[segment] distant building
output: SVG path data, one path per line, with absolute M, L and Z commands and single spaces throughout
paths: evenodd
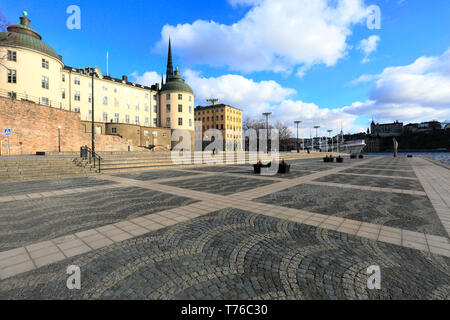
M 380 124 L 375 124 L 372 120 L 371 127 L 371 136 L 386 137 L 391 137 L 400 136 L 403 132 L 403 123 L 401 122 L 395 121 L 394 123 Z
M 240 142 L 243 137 L 242 127 L 243 123 L 243 111 L 237 108 L 223 104 L 216 104 L 218 105 L 202 106 L 197 106 L 195 109 L 195 121 L 198 121 L 202 123 L 201 127 L 203 132 L 213 128 L 221 131 L 225 144 L 229 145 L 229 148 L 233 149 Z

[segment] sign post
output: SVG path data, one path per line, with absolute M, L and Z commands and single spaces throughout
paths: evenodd
M 10 155 L 10 141 L 11 129 L 6 129 L 4 130 L 6 137 L 7 135 L 8 143 L 8 155 Z

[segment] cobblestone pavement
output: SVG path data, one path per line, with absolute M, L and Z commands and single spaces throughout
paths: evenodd
M 225 209 L 220 211 L 110 246 L 3 281 L 0 287 L 0 298 L 39 299 L 259 299 L 420 299 L 449 299 L 449 266 L 450 258 L 426 254 L 415 250 L 377 242 L 322 229 L 233 209 Z M 77 265 L 81 268 L 82 290 L 68 290 L 66 286 L 66 269 L 68 265 Z M 367 268 L 372 265 L 380 265 L 382 280 L 380 290 L 367 290 Z
M 375 177 L 359 176 L 339 174 L 333 174 L 325 177 L 320 178 L 314 181 L 323 182 L 333 182 L 343 184 L 378 187 L 408 190 L 423 191 L 423 188 L 418 180 L 411 180 L 382 177 Z
M 288 176 L 252 176 L 250 165 L 226 166 L 205 166 L 196 168 L 130 173 L 116 175 L 0 184 L 0 190 L 9 190 L 13 195 L 0 197 L 0 299 L 450 299 L 450 237 L 450 184 L 448 169 L 421 159 L 378 157 L 351 160 L 346 157 L 343 164 L 328 164 L 319 159 L 289 161 L 293 174 Z M 81 269 L 82 290 L 68 290 L 66 267 L 77 264 Z M 368 290 L 367 267 L 378 264 L 381 271 L 381 290 Z
M 0 183 L 0 196 L 17 195 L 26 194 L 38 192 L 44 192 L 62 190 L 72 188 L 77 188 L 107 185 L 114 183 L 114 182 L 103 180 L 98 179 L 95 177 L 76 177 L 78 178 L 56 179 L 27 181 L 16 182 Z
M 144 215 L 177 207 L 195 202 L 195 200 L 155 191 L 133 187 L 129 188 L 118 188 L 105 191 L 82 193 L 38 199 L 5 203 L 0 208 L 0 251 L 14 248 L 40 241 L 47 240 L 96 227 L 138 217 Z
M 135 172 L 119 174 L 115 175 L 115 176 L 144 181 L 168 178 L 186 176 L 191 176 L 198 175 L 194 172 L 181 171 L 169 170 L 162 171 L 158 170 L 151 170 L 153 171 L 149 171 Z
M 413 195 L 361 190 L 356 189 L 349 191 L 347 189 L 335 187 L 303 184 L 257 199 L 258 202 L 272 204 L 277 202 L 277 205 L 335 216 L 393 227 L 437 235 L 445 236 L 446 233 L 439 218 L 434 210 L 430 201 L 426 196 Z
M 211 176 L 213 177 L 199 178 L 200 179 L 192 178 L 188 178 L 185 180 L 171 182 L 161 183 L 165 185 L 174 186 L 182 188 L 186 188 L 192 190 L 205 192 L 223 195 L 229 195 L 238 192 L 247 190 L 266 185 L 273 183 L 273 181 L 269 180 L 265 180 L 227 176 Z

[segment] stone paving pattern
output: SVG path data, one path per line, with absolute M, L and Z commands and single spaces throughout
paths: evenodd
M 25 299 L 262 299 L 449 299 L 449 268 L 450 258 L 427 254 L 415 250 L 378 242 L 323 229 L 254 214 L 234 209 L 226 209 L 157 231 L 29 272 L 0 282 L 0 299 L 20 298 Z M 68 290 L 66 286 L 66 267 L 71 264 L 80 266 L 82 273 L 82 290 Z M 382 290 L 368 290 L 366 268 L 375 264 L 382 268 Z
M 114 183 L 110 181 L 98 179 L 94 177 L 75 177 L 77 178 L 57 179 L 41 180 L 27 181 L 3 183 L 0 183 L 0 196 L 18 195 L 34 193 L 38 193 L 68 189 L 73 188 L 79 188 L 97 186 L 108 185 Z
M 351 160 L 345 157 L 344 164 L 325 164 L 321 159 L 289 161 L 294 176 L 252 176 L 250 165 L 228 166 L 204 166 L 196 168 L 145 172 L 97 177 L 106 184 L 95 187 L 90 178 L 77 178 L 76 183 L 54 188 L 61 180 L 43 180 L 44 189 L 61 191 L 48 192 L 18 184 L 18 196 L 4 197 L 0 203 L 0 299 L 446 299 L 450 299 L 450 237 L 450 187 L 449 170 L 420 159 L 373 157 Z M 81 266 L 82 290 L 68 290 L 66 268 L 72 264 Z M 368 290 L 366 269 L 372 265 L 380 265 L 382 274 L 381 290 Z M 0 189 L 9 190 L 13 184 L 0 184 Z
M 50 239 L 124 220 L 193 203 L 195 200 L 179 196 L 134 187 L 113 189 L 94 193 L 82 193 L 16 202 L 14 202 L 14 212 L 8 205 L 0 206 L 0 251 L 6 250 L 30 244 L 36 242 Z
M 419 191 L 423 191 L 423 188 L 418 180 L 402 179 L 382 177 L 366 176 L 360 176 L 340 174 L 333 174 L 314 180 L 320 182 L 331 182 L 343 184 L 362 186 L 368 186 L 377 187 L 398 189 Z
M 360 190 L 354 189 L 350 190 L 342 188 L 303 184 L 257 199 L 258 202 L 278 205 L 297 209 L 366 222 L 442 236 L 446 236 L 446 233 L 428 198 L 424 196 Z

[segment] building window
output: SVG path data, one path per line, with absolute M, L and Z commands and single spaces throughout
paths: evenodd
M 192 114 L 192 106 L 189 106 L 189 113 Z
M 139 111 L 140 108 L 138 103 L 136 103 L 135 106 L 135 110 L 138 111 Z
M 74 84 L 76 85 L 80 85 L 81 81 L 80 82 L 80 78 L 76 77 L 74 79 Z
M 171 95 L 172 94 L 168 93 L 166 95 L 166 100 L 170 100 Z
M 41 84 L 42 88 L 47 89 L 49 89 L 49 78 L 45 76 L 42 76 Z
M 43 105 L 49 106 L 49 99 L 46 97 L 42 97 L 42 99 L 41 100 Z
M 12 61 L 16 62 L 17 60 L 17 55 L 16 51 L 14 51 L 8 50 L 7 55 L 7 59 L 8 61 Z
M 192 96 L 189 96 L 189 102 L 193 101 L 192 100 Z
M 108 89 L 107 85 L 103 85 L 102 87 L 103 91 L 108 91 Z
M 189 119 L 189 126 L 192 127 L 192 119 Z
M 182 100 L 182 94 L 178 94 L 178 100 Z
M 17 93 L 15 92 L 8 92 L 8 97 L 12 99 L 16 99 L 17 97 Z
M 65 82 L 65 74 L 62 74 L 62 82 Z
M 62 95 L 61 93 L 62 99 L 65 99 L 66 95 L 65 89 L 63 87 L 62 91 Z
M 45 59 L 42 59 L 42 68 L 49 69 L 49 61 Z
M 16 74 L 17 74 L 16 70 L 12 70 L 8 69 L 8 74 L 7 79 L 8 77 L 8 83 L 17 83 Z
M 147 117 L 145 117 L 145 125 L 148 126 L 149 124 L 149 118 Z
M 145 104 L 144 109 L 145 107 L 145 112 L 149 112 L 149 108 L 148 104 Z
M 155 104 L 153 107 L 153 112 L 156 113 L 157 113 L 157 107 Z
M 147 93 L 144 94 L 145 99 L 148 99 L 149 98 L 149 94 Z
M 128 125 L 130 122 L 130 116 L 129 115 L 125 115 L 125 121 Z
M 108 113 L 107 112 L 103 112 L 103 116 L 102 114 L 103 120 L 104 122 L 108 122 Z
M 157 95 L 153 95 L 153 100 L 156 101 L 157 99 Z
M 117 133 L 117 128 L 112 128 L 112 133 L 115 134 Z
M 164 131 L 162 134 L 163 137 L 166 137 L 167 135 L 166 131 L 165 133 Z
M 114 93 L 118 93 L 118 89 L 119 90 L 117 86 L 115 86 L 114 89 Z
M 105 96 L 103 98 L 102 104 L 103 102 L 103 105 L 108 105 L 108 98 L 109 97 Z
M 92 86 L 92 80 L 88 80 L 88 87 L 91 88 Z
M 156 126 L 157 126 L 157 120 L 155 117 L 153 120 L 153 125 Z
M 119 114 L 117 113 L 115 113 L 114 118 L 115 118 L 115 122 L 118 123 L 119 123 Z
M 144 136 L 147 137 L 148 137 L 148 131 L 146 130 L 144 130 Z
M 81 99 L 80 95 L 80 91 L 75 91 L 74 98 L 75 101 L 80 101 Z
M 171 110 L 169 109 L 171 109 L 171 105 L 169 104 L 167 104 L 166 107 L 166 112 L 169 113 L 170 113 Z
M 157 131 L 153 131 L 152 134 L 154 138 L 157 138 L 158 136 L 158 132 Z
M 88 102 L 91 103 L 92 103 L 92 93 L 90 93 L 88 97 Z
M 131 102 L 127 101 L 126 104 L 128 111 L 130 108 L 130 103 Z
M 183 124 L 182 118 L 178 118 L 178 125 L 180 126 L 184 125 Z
M 170 126 L 171 124 L 170 117 L 167 117 L 166 120 L 166 126 Z
M 180 103 L 178 106 L 178 112 L 182 112 L 182 106 Z
M 140 124 L 139 116 L 135 116 L 135 124 L 138 125 Z

